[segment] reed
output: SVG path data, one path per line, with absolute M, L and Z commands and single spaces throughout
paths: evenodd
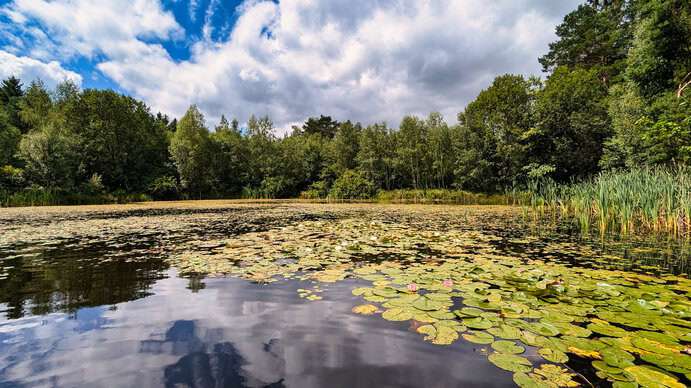
M 644 232 L 662 233 L 689 237 L 689 224 L 691 220 L 691 169 L 681 166 L 670 168 L 636 168 L 626 171 L 617 171 L 603 172 L 588 180 L 576 183 L 559 185 L 549 179 L 530 183 L 529 190 L 530 199 L 527 203 L 536 215 L 543 215 L 547 212 L 575 218 L 582 229 L 587 232 L 591 226 L 595 226 L 601 234 L 617 232 L 623 235 Z

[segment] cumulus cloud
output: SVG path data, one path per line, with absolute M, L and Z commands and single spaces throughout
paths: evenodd
M 4 11 L 18 24 L 29 26 L 37 23 L 52 34 L 53 51 L 64 57 L 79 55 L 92 57 L 100 71 L 118 83 L 120 87 L 158 109 L 176 115 L 182 114 L 189 104 L 197 104 L 213 120 L 223 113 L 244 120 L 251 114 L 268 114 L 280 125 L 300 121 L 311 115 L 329 114 L 339 119 L 349 118 L 366 123 L 385 121 L 395 125 L 404 114 L 425 114 L 430 111 L 441 111 L 450 120 L 497 75 L 504 73 L 532 74 L 540 71 L 537 58 L 554 38 L 554 26 L 580 1 L 524 0 L 504 0 L 489 2 L 478 0 L 285 0 L 280 2 L 248 0 L 238 8 L 238 18 L 228 40 L 220 43 L 205 39 L 192 45 L 190 59 L 178 61 L 171 57 L 159 41 L 181 39 L 184 30 L 157 0 L 116 1 L 105 3 L 93 0 L 14 0 Z
M 0 49 L 0 78 L 4 79 L 11 76 L 17 77 L 23 80 L 32 80 L 41 79 L 50 89 L 58 83 L 68 79 L 73 81 L 81 85 L 82 79 L 81 75 L 65 69 L 56 61 L 45 63 L 29 57 L 24 57 L 18 56 Z

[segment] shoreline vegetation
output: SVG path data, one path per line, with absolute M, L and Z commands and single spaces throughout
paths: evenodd
M 499 74 L 472 102 L 460 107 L 454 124 L 435 111 L 426 116 L 407 115 L 398 123 L 361 123 L 320 114 L 290 128 L 276 128 L 269 115 L 234 118 L 213 117 L 213 126 L 194 104 L 178 119 L 153 110 L 144 102 L 112 90 L 83 89 L 68 80 L 50 90 L 39 80 L 21 80 L 12 76 L 0 82 L 0 206 L 120 203 L 154 200 L 237 198 L 263 199 L 292 198 L 314 201 L 366 201 L 400 203 L 508 204 L 525 206 L 534 217 L 574 219 L 584 232 L 596 229 L 603 233 L 657 233 L 688 237 L 691 211 L 689 167 L 691 163 L 691 89 L 687 88 L 691 70 L 691 10 L 684 1 L 587 1 L 568 14 L 556 29 L 556 39 L 539 59 L 545 77 Z

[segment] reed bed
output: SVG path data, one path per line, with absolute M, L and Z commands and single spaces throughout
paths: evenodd
M 587 232 L 592 227 L 596 227 L 601 233 L 616 232 L 625 235 L 632 233 L 649 232 L 669 234 L 688 237 L 691 218 L 691 171 L 688 167 L 660 168 L 637 168 L 626 171 L 603 172 L 589 180 L 571 184 L 561 185 L 549 180 L 532 181 L 529 185 L 529 204 L 536 218 L 547 214 L 575 217 L 581 229 Z

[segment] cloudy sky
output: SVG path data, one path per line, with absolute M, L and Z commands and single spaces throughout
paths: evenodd
M 179 117 L 191 103 L 199 105 L 211 123 L 222 114 L 245 121 L 250 114 L 269 114 L 280 128 L 319 114 L 369 123 L 381 121 L 396 125 L 404 114 L 423 114 L 440 110 L 451 122 L 462 108 L 499 73 L 540 74 L 537 57 L 545 52 L 548 43 L 554 39 L 554 28 L 566 13 L 578 6 L 579 0 L 291 0 L 271 1 L 245 0 L 0 0 L 0 77 L 19 76 L 27 83 L 38 76 L 50 86 L 68 77 L 85 87 L 112 88 L 143 100 L 155 110 Z

